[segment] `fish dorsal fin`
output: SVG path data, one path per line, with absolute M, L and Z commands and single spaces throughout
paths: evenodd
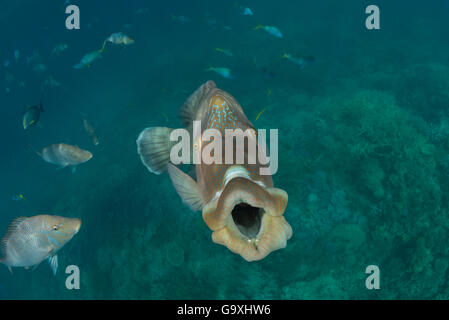
M 197 211 L 202 210 L 203 206 L 203 202 L 201 198 L 200 193 L 198 189 L 197 183 L 188 175 L 175 166 L 170 163 L 167 165 L 167 169 L 173 184 L 177 192 L 182 199 L 185 204 L 190 207 L 193 211 Z
M 196 113 L 201 102 L 206 95 L 212 90 L 216 88 L 215 81 L 210 80 L 200 86 L 186 101 L 181 108 L 180 113 L 180 117 L 183 124 L 186 127 L 192 124 Z
M 12 235 L 16 232 L 21 223 L 25 221 L 28 217 L 19 217 L 14 220 L 13 221 L 8 228 L 8 229 L 0 244 L 1 250 L 3 256 L 0 260 L 1 261 L 5 259 L 6 259 L 7 249 L 7 242 Z

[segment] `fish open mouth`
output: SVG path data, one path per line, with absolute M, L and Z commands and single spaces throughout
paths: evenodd
M 203 219 L 212 231 L 212 240 L 216 243 L 224 245 L 233 252 L 239 254 L 247 261 L 254 261 L 262 259 L 271 252 L 285 247 L 292 234 L 292 229 L 283 216 L 288 199 L 287 195 L 284 191 L 275 188 L 262 186 L 248 179 L 238 177 L 229 181 L 218 199 L 207 204 L 203 209 Z
M 262 218 L 265 213 L 265 209 L 254 207 L 246 203 L 242 202 L 236 205 L 235 205 L 231 212 L 232 218 L 234 222 L 241 234 L 250 239 L 256 238 L 259 233 L 261 229 L 262 223 Z

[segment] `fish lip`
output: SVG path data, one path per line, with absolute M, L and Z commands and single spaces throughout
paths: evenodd
M 276 216 L 264 215 L 265 219 L 263 227 L 264 232 L 258 238 L 248 239 L 236 237 L 235 231 L 229 226 L 213 232 L 212 237 L 213 242 L 219 244 L 226 246 L 231 251 L 239 255 L 244 259 L 249 262 L 262 260 L 272 252 L 286 247 L 288 241 L 292 235 L 292 229 L 290 225 L 283 216 Z
M 203 209 L 203 217 L 210 228 L 214 231 L 229 227 L 238 233 L 242 237 L 248 240 L 259 238 L 263 236 L 263 226 L 266 215 L 271 215 L 272 207 L 267 199 L 269 195 L 266 191 L 264 186 L 246 177 L 238 175 L 230 178 L 225 184 L 225 189 L 218 195 L 213 204 Z M 244 228 L 238 223 L 239 218 L 248 221 L 254 218 L 253 222 L 259 225 L 256 233 L 252 231 L 248 233 L 243 232 Z M 248 188 L 247 183 L 257 187 L 255 188 Z M 242 204 L 250 210 L 242 210 Z M 254 227 L 252 224 L 249 228 Z M 257 188 L 259 192 L 255 191 Z
M 283 190 L 272 187 L 266 187 L 253 180 L 242 177 L 235 177 L 228 181 L 221 194 L 203 208 L 203 218 L 208 226 L 213 231 L 212 236 L 213 242 L 223 245 L 233 252 L 241 256 L 248 261 L 252 261 L 261 260 L 273 251 L 280 249 L 285 247 L 292 234 L 291 227 L 284 217 L 285 210 L 288 199 L 287 193 Z M 239 229 L 232 213 L 236 206 L 240 206 L 241 202 L 264 211 L 259 217 L 259 225 L 256 233 L 254 228 L 252 232 L 246 233 Z

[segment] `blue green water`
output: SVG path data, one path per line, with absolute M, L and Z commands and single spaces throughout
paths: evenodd
M 1 144 L 0 171 L 0 235 L 16 217 L 50 214 L 81 218 L 84 223 L 79 233 L 59 252 L 59 271 L 54 278 L 46 261 L 34 270 L 14 269 L 14 275 L 0 265 L 0 299 L 408 299 L 449 299 L 448 271 L 449 187 L 449 1 L 338 1 L 328 0 L 306 1 L 209 1 L 203 0 L 175 1 L 72 1 L 81 11 L 81 30 L 65 30 L 65 1 L 14 1 L 1 2 L 0 19 L 1 48 L 0 57 Z M 199 212 L 191 212 L 180 200 L 167 175 L 152 175 L 140 162 L 135 141 L 140 131 L 149 126 L 179 126 L 178 110 L 188 96 L 208 79 L 237 98 L 249 119 L 259 128 L 279 128 L 279 170 L 273 178 L 275 185 L 290 194 L 285 216 L 294 232 L 285 249 L 277 250 L 261 261 L 250 263 L 211 241 L 211 234 Z M 32 150 L 60 141 L 91 150 L 94 159 L 79 166 L 75 174 L 44 162 Z M 73 68 L 84 54 L 100 48 L 105 37 L 122 30 L 137 41 L 128 47 L 108 46 L 102 58 L 81 71 Z M 45 106 L 39 124 L 25 131 L 22 127 L 23 105 L 38 104 L 41 98 Z M 380 6 L 380 30 L 365 29 L 365 7 L 371 3 Z M 81 290 L 66 290 L 65 266 L 77 265 L 81 272 Z M 380 290 L 368 290 L 365 285 L 367 265 L 377 265 L 381 270 Z M 281 57 L 285 53 L 314 56 L 316 60 L 303 69 Z M 82 117 L 89 119 L 101 141 L 95 147 L 83 128 Z M 211 66 L 231 68 L 236 77 L 229 80 L 205 69 Z M 281 39 L 253 28 L 259 24 L 275 26 L 284 33 Z M 58 42 L 69 46 L 60 56 L 50 54 Z M 43 84 L 51 76 L 62 85 L 54 87 Z M 217 52 L 215 48 L 231 49 L 232 58 Z M 242 16 L 242 7 L 250 7 L 254 16 Z M 32 71 L 37 62 L 46 66 L 45 72 Z M 13 201 L 15 194 L 23 194 L 27 201 Z M 34 51 L 41 57 L 27 64 Z M 184 23 L 171 15 L 189 17 Z M 17 62 L 14 57 L 14 50 L 21 51 Z M 262 109 L 266 111 L 254 121 Z

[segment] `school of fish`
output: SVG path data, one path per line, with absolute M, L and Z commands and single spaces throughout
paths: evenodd
M 170 162 L 170 150 L 174 143 L 168 139 L 173 129 L 164 127 L 149 127 L 142 131 L 137 140 L 138 153 L 143 163 L 152 173 L 159 174 L 167 171 L 175 189 L 184 203 L 194 211 L 202 211 L 202 217 L 212 232 L 212 241 L 225 246 L 248 261 L 261 260 L 274 251 L 285 247 L 292 234 L 292 228 L 284 217 L 288 196 L 285 191 L 274 187 L 272 175 L 260 175 L 259 170 L 262 166 L 257 160 L 255 164 L 202 164 L 195 165 L 195 179 Z M 11 270 L 15 267 L 31 268 L 36 267 L 45 259 L 49 262 L 52 272 L 56 274 L 58 267 L 57 253 L 80 231 L 81 219 L 49 215 L 38 215 L 30 217 L 19 217 L 11 223 L 1 243 L 0 263 L 5 265 Z M 202 131 L 213 128 L 222 133 L 227 129 L 255 130 L 237 100 L 228 93 L 216 87 L 216 83 L 210 80 L 199 87 L 186 101 L 181 109 L 182 122 L 188 130 L 192 132 L 192 122 L 196 120 L 202 122 Z M 75 145 L 57 143 L 46 146 L 36 153 L 46 162 L 62 168 L 70 167 L 74 173 L 77 166 L 92 159 L 92 153 Z M 135 40 L 121 31 L 106 37 L 100 49 L 88 52 L 72 67 L 76 69 L 90 68 L 94 62 L 102 58 L 108 43 L 122 47 L 134 44 Z M 44 108 L 42 102 L 37 105 L 28 105 L 24 107 L 22 122 L 23 129 L 27 130 L 39 123 Z M 47 73 L 47 68 L 38 52 L 34 51 L 32 56 L 25 59 L 35 73 Z M 312 56 L 295 56 L 285 53 L 282 57 L 296 64 L 302 69 L 316 59 Z M 234 72 L 229 68 L 211 66 L 204 71 L 212 71 L 226 79 L 236 79 Z M 276 26 L 258 25 L 253 30 L 263 30 L 273 37 L 283 39 L 284 35 Z M 92 125 L 83 117 L 83 126 L 95 146 L 99 145 L 99 140 Z M 51 55 L 59 58 L 68 48 L 68 44 L 60 43 L 54 46 Z M 62 86 L 51 74 L 45 78 L 44 86 L 52 88 Z M 231 49 L 215 48 L 216 51 L 231 59 L 235 56 Z M 242 15 L 248 17 L 255 16 L 251 8 L 238 6 Z M 171 15 L 173 21 L 183 24 L 190 22 L 189 17 Z M 192 146 L 204 150 L 209 145 L 200 141 L 192 141 Z M 14 50 L 12 62 L 19 63 L 21 56 L 20 50 Z M 13 196 L 13 201 L 26 201 L 25 197 L 20 193 Z M 206 20 L 207 24 L 217 24 L 216 18 L 208 16 Z M 16 81 L 13 74 L 7 74 L 7 84 Z M 3 64 L 4 68 L 10 68 L 11 62 L 7 59 Z M 148 10 L 138 9 L 134 14 L 145 14 Z M 249 158 L 248 148 L 243 150 L 245 159 Z M 275 76 L 274 71 L 263 71 L 271 77 Z M 267 108 L 265 108 L 256 115 L 257 121 Z M 25 87 L 24 81 L 19 81 L 19 87 Z M 223 26 L 227 30 L 232 30 L 231 26 Z M 255 134 L 248 139 L 258 139 Z M 5 91 L 10 92 L 9 86 Z

